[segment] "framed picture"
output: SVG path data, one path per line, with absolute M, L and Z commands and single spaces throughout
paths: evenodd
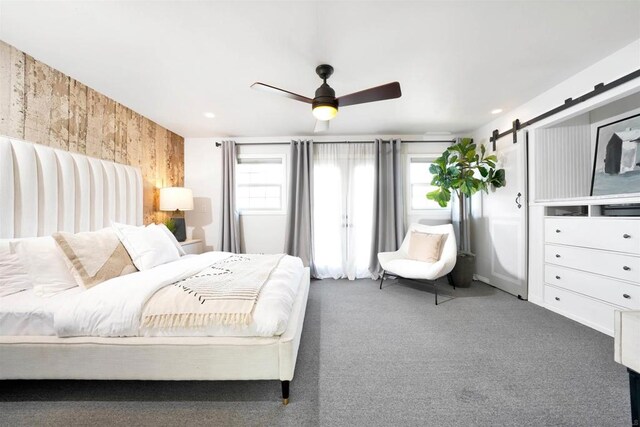
M 599 125 L 595 124 L 595 152 L 591 185 L 591 196 L 616 195 L 635 193 L 640 194 L 640 112 Z

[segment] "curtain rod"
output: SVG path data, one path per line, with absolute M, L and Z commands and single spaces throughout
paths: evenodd
M 545 119 L 565 110 L 588 100 L 594 97 L 628 82 L 640 77 L 640 68 L 607 84 L 601 83 L 595 85 L 593 90 L 576 98 L 569 98 L 565 100 L 563 104 L 537 116 L 529 120 L 522 122 L 518 119 L 512 121 L 512 128 L 502 132 L 497 129 L 493 130 L 492 134 L 489 139 L 492 144 L 493 151 L 496 151 L 496 141 L 512 133 L 513 137 L 513 144 L 517 143 L 517 132 L 522 129 Z
M 455 143 L 455 138 L 450 140 L 401 140 L 402 143 Z M 291 141 L 286 142 L 267 142 L 263 143 L 255 142 L 239 142 L 235 145 L 290 145 Z M 315 142 L 314 140 L 314 144 L 326 144 L 349 143 L 372 143 L 375 141 L 319 141 Z M 221 143 L 219 142 L 215 142 L 216 147 L 220 147 Z M 388 142 L 387 140 L 382 142 Z

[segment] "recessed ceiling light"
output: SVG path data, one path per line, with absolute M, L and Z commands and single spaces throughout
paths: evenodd
M 207 118 L 215 118 L 215 114 L 211 112 L 206 112 L 202 114 Z
M 491 114 L 500 114 L 503 110 L 499 108 L 495 109 L 494 108 L 491 112 Z

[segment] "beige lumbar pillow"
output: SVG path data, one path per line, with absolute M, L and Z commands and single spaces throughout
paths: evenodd
M 87 289 L 109 279 L 138 271 L 137 270 L 128 253 L 115 232 L 110 227 L 94 232 L 85 232 L 74 234 L 62 232 L 53 234 L 54 239 L 64 255 L 70 270 L 78 285 Z
M 442 234 L 434 234 L 411 231 L 408 254 L 410 259 L 432 263 L 439 261 L 442 244 L 446 235 Z

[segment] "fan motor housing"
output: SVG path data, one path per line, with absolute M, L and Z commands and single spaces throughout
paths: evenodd
M 316 90 L 314 98 L 312 104 L 312 109 L 318 106 L 332 106 L 337 109 L 338 107 L 338 102 L 335 96 L 335 91 L 325 82 Z

